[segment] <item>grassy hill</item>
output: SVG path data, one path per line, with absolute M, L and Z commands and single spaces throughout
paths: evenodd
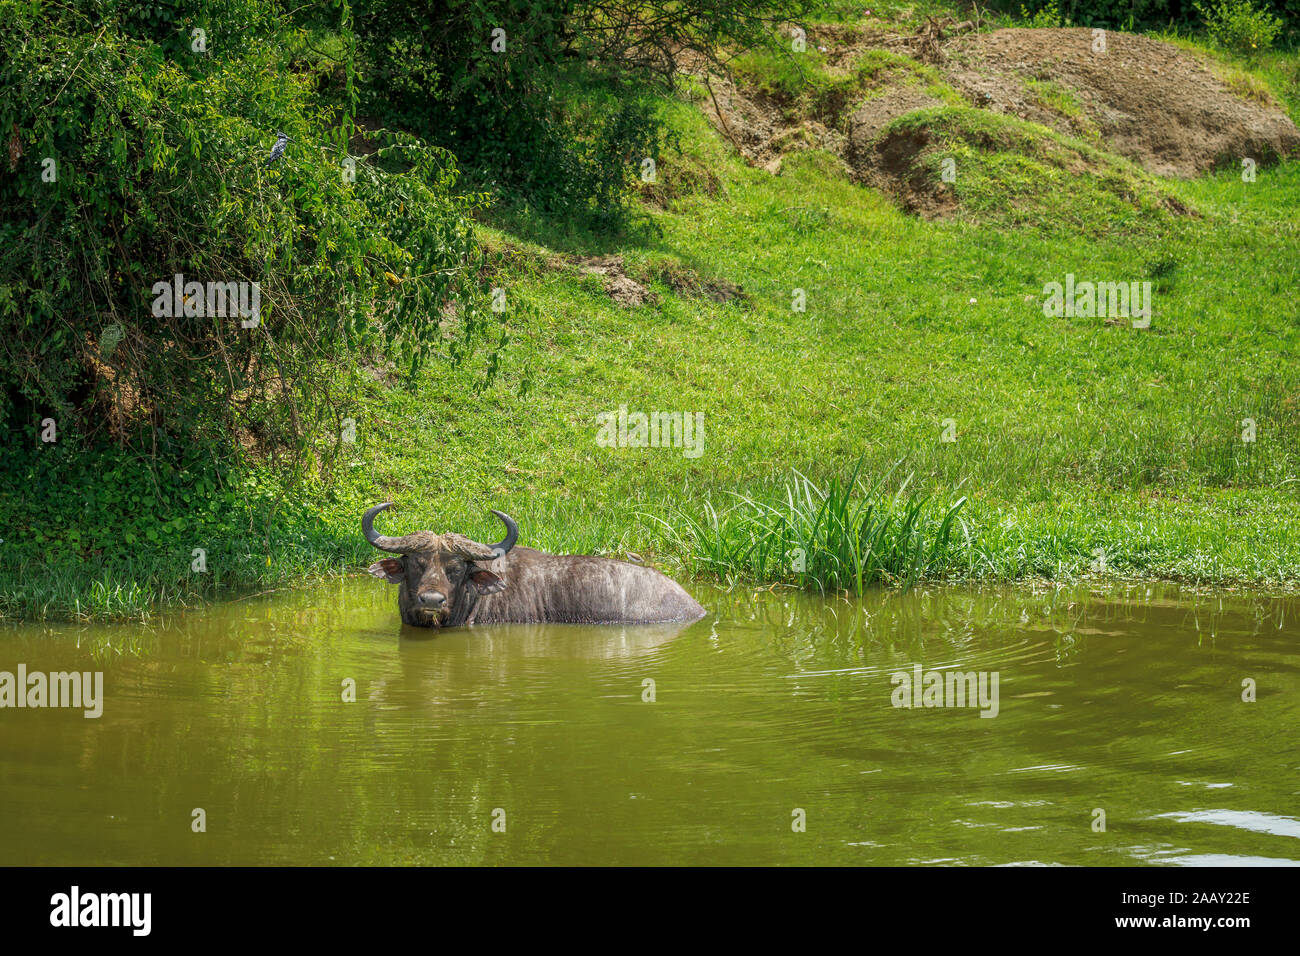
M 133 616 L 148 607 L 241 588 L 292 585 L 307 575 L 353 569 L 371 560 L 357 524 L 364 506 L 393 499 L 384 530 L 449 529 L 495 540 L 491 507 L 514 514 L 526 545 L 639 557 L 679 573 L 827 588 L 928 578 L 1009 579 L 1097 574 L 1175 578 L 1222 585 L 1293 586 L 1300 581 L 1300 218 L 1300 163 L 1261 166 L 1253 183 L 1231 168 L 1187 180 L 1156 178 L 1091 137 L 947 102 L 892 122 L 888 136 L 924 129 L 931 145 L 912 172 L 942 184 L 942 158 L 957 156 L 953 209 L 933 218 L 906 211 L 896 193 L 862 180 L 834 149 L 812 140 L 786 152 L 775 172 L 749 161 L 709 116 L 709 93 L 690 83 L 683 95 L 654 101 L 679 143 L 641 187 L 640 210 L 624 231 L 603 234 L 502 199 L 480 216 L 480 241 L 499 253 L 510 340 L 492 386 L 478 391 L 469 383 L 486 368 L 435 364 L 406 384 L 390 369 L 372 368 L 347 415 L 356 425 L 338 468 L 287 490 L 269 472 L 249 468 L 215 492 L 245 502 L 278 502 L 274 523 L 244 519 L 167 531 L 182 501 L 103 504 L 105 523 L 122 509 L 157 509 L 162 538 L 53 564 L 0 563 L 0 612 L 17 616 Z M 1102 317 L 1045 315 L 1046 285 L 1074 281 L 1152 283 L 1150 327 Z M 702 414 L 703 449 L 604 447 L 598 415 L 628 411 Z M 1274 54 L 1231 66 L 1298 117 L 1300 57 Z M 38 530 L 48 540 L 65 540 L 89 514 L 57 512 Z M 817 494 L 856 477 L 857 492 L 821 514 Z M 190 551 L 203 546 L 209 572 L 192 574 Z M 802 571 L 789 552 L 802 546 L 814 567 Z

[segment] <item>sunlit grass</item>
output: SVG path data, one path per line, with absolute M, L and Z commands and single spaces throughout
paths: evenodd
M 847 591 L 860 596 L 866 587 L 877 583 L 911 585 L 919 578 L 947 566 L 949 540 L 965 497 L 944 508 L 932 508 L 926 498 L 908 491 L 909 478 L 891 495 L 882 491 L 887 475 L 869 486 L 860 480 L 860 464 L 845 478 L 833 478 L 824 490 L 797 472 L 769 499 L 736 494 L 734 502 L 720 510 L 710 501 L 695 510 L 677 508 L 663 523 L 677 552 L 685 555 L 696 570 L 725 579 L 795 582 L 802 587 L 822 591 Z
M 622 234 L 610 235 L 524 207 L 496 208 L 481 229 L 491 243 L 527 250 L 532 265 L 506 275 L 510 300 L 535 307 L 514 329 L 499 380 L 483 394 L 466 387 L 483 369 L 435 363 L 408 387 L 374 380 L 346 413 L 358 423 L 336 485 L 288 492 L 319 524 L 204 539 L 112 544 L 103 556 L 38 565 L 6 551 L 40 528 L 56 541 L 67 528 L 20 487 L 12 498 L 34 512 L 0 528 L 0 617 L 138 618 L 156 607 L 302 583 L 372 561 L 357 524 L 366 506 L 396 500 L 383 526 L 393 534 L 423 528 L 497 540 L 493 507 L 516 515 L 526 547 L 644 560 L 674 574 L 838 590 L 938 578 L 997 580 L 1091 576 L 1163 577 L 1225 585 L 1294 586 L 1300 579 L 1300 256 L 1300 163 L 1260 167 L 1257 182 L 1243 182 L 1239 171 L 1155 184 L 1201 215 L 1147 216 L 1118 194 L 1151 186 L 1126 167 L 1109 180 L 1084 182 L 1061 158 L 1093 159 L 1099 147 L 1013 121 L 941 109 L 932 125 L 958 158 L 958 183 L 973 207 L 1009 209 L 1002 222 L 925 221 L 903 214 L 887 196 L 851 181 L 834 155 L 813 150 L 788 155 L 778 176 L 746 165 L 689 100 L 661 102 L 685 156 L 662 164 L 667 208 L 646 208 Z M 1151 330 L 1043 315 L 1043 286 L 1072 272 L 1078 279 L 1153 282 L 1156 308 Z M 634 409 L 704 413 L 704 455 L 690 459 L 676 449 L 603 448 L 596 444 L 596 415 L 627 403 Z M 560 256 L 618 255 L 660 301 L 627 310 L 610 301 L 600 278 L 551 263 Z M 1276 53 L 1237 63 L 1293 108 L 1300 102 L 1300 68 L 1295 54 Z M 675 291 L 660 278 L 677 270 L 739 284 L 747 298 L 725 304 Z M 208 574 L 190 572 L 190 548 L 208 547 Z M 86 522 L 73 496 L 57 517 Z M 940 440 L 946 419 L 954 421 L 954 442 Z M 173 515 L 175 504 L 132 504 Z M 1243 439 L 1247 418 L 1258 426 L 1254 442 Z

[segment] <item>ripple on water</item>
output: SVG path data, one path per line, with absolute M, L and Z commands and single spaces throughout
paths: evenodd
M 1300 819 L 1261 812 L 1223 809 L 1207 809 L 1184 812 L 1173 812 L 1155 815 L 1155 819 L 1170 819 L 1185 823 L 1205 823 L 1233 827 L 1254 832 L 1300 839 Z

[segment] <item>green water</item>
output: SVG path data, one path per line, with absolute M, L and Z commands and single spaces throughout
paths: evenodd
M 103 671 L 103 716 L 87 720 L 80 710 L 0 709 L 0 864 L 1089 864 L 1295 863 L 1300 856 L 1300 598 L 1188 593 L 1169 586 L 891 592 L 861 600 L 694 589 L 711 614 L 687 628 L 492 627 L 427 634 L 400 626 L 393 592 L 367 577 L 250 599 L 141 625 L 0 629 L 0 671 Z M 891 675 L 914 666 L 999 673 L 998 716 L 984 719 L 977 708 L 895 708 Z M 206 832 L 192 832 L 193 809 L 206 812 Z M 1255 703 L 1241 700 L 1246 678 L 1257 684 Z M 344 702 L 344 679 L 355 681 L 356 702 Z

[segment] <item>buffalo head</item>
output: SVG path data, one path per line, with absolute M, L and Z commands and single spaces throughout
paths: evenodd
M 501 592 L 506 586 L 504 579 L 482 566 L 505 556 L 515 545 L 519 532 L 513 519 L 499 511 L 492 511 L 506 526 L 507 536 L 497 544 L 485 545 L 456 533 L 436 534 L 427 530 L 398 537 L 383 536 L 374 530 L 373 521 L 376 514 L 391 507 L 393 503 L 388 502 L 368 509 L 362 518 L 362 529 L 367 540 L 377 549 L 402 556 L 380 560 L 368 568 L 372 575 L 400 585 L 399 604 L 403 620 L 408 624 L 423 627 L 438 627 L 463 622 L 472 610 L 478 596 Z

